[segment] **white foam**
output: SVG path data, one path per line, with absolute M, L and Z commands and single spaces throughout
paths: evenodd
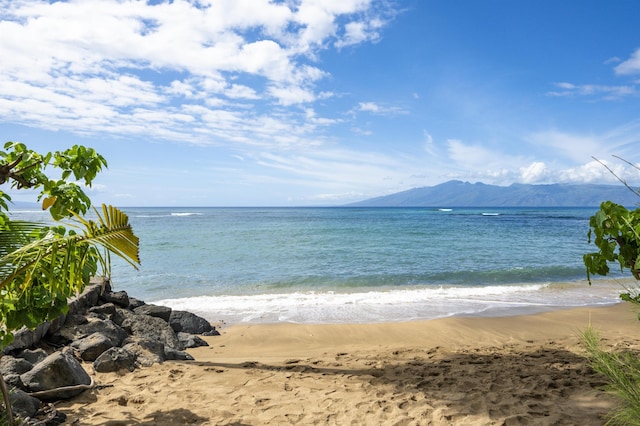
M 204 296 L 161 300 L 152 303 L 168 306 L 174 309 L 191 311 L 212 321 L 223 319 L 227 322 L 297 322 L 302 323 L 375 322 L 400 321 L 418 319 L 430 319 L 455 315 L 480 315 L 492 312 L 503 315 L 546 310 L 556 307 L 580 306 L 615 303 L 618 299 L 619 287 L 591 293 L 588 286 L 579 284 L 560 289 L 548 284 L 525 284 L 505 286 L 451 287 L 372 290 L 359 292 L 301 292 L 266 294 Z

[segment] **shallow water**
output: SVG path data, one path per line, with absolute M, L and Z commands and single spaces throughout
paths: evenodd
M 581 255 L 595 249 L 587 243 L 588 220 L 596 208 L 558 209 L 505 208 L 485 209 L 374 208 L 125 208 L 135 231 L 141 239 L 141 269 L 137 271 L 120 261 L 114 261 L 112 278 L 113 286 L 141 299 L 199 313 L 209 319 L 231 322 L 373 322 L 434 318 L 453 315 L 501 315 L 616 302 L 622 285 L 616 280 L 602 281 L 592 287 L 587 284 Z

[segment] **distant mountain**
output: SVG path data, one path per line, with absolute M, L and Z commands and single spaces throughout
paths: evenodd
M 514 184 L 505 187 L 480 183 L 473 183 L 458 181 L 450 181 L 436 186 L 417 188 L 385 196 L 370 199 L 350 204 L 348 206 L 371 207 L 532 207 L 597 207 L 606 199 L 629 207 L 633 207 L 640 203 L 640 197 L 636 196 L 627 188 L 622 185 L 572 184 L 556 184 L 542 185 Z

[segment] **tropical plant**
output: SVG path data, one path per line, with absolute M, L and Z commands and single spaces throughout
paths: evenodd
M 99 273 L 108 277 L 110 273 L 110 252 L 118 255 L 135 267 L 139 263 L 138 246 L 139 242 L 130 225 L 126 214 L 114 207 L 103 205 L 101 211 L 95 210 L 96 220 L 83 217 L 92 205 L 81 185 L 90 186 L 97 173 L 107 165 L 106 160 L 92 149 L 79 146 L 43 155 L 29 149 L 22 143 L 8 142 L 0 153 L 0 185 L 7 184 L 16 189 L 29 189 L 39 191 L 37 199 L 42 202 L 42 209 L 50 212 L 53 223 L 46 224 L 11 220 L 7 209 L 12 197 L 0 190 L 0 350 L 13 340 L 13 332 L 23 327 L 33 328 L 67 311 L 67 298 L 80 292 L 93 276 Z M 4 381 L 0 378 L 6 408 L 12 418 Z M 61 175 L 57 178 L 51 178 L 44 172 L 49 166 Z
M 591 286 L 591 276 L 595 274 L 605 276 L 610 273 L 609 263 L 617 263 L 622 273 L 627 269 L 636 280 L 636 287 L 630 286 L 620 296 L 624 301 L 640 304 L 640 292 L 637 284 L 640 279 L 640 209 L 631 210 L 610 201 L 601 202 L 600 208 L 590 219 L 588 237 L 589 242 L 593 241 L 599 251 L 583 255 L 583 260 L 586 267 L 588 281 Z M 618 398 L 619 404 L 609 415 L 608 425 L 638 425 L 640 417 L 640 358 L 637 353 L 627 352 L 623 353 L 609 352 L 602 348 L 598 334 L 590 325 L 581 337 L 583 344 L 589 355 L 590 363 L 594 370 L 606 377 L 609 382 L 606 389 Z M 606 165 L 606 164 L 599 162 L 605 167 L 628 188 L 640 197 L 640 193 L 620 178 Z M 639 170 L 637 166 L 625 160 L 619 159 Z
M 0 231 L 0 317 L 3 325 L 0 329 L 0 346 L 6 346 L 12 339 L 11 331 L 23 327 L 34 328 L 43 322 L 58 316 L 66 310 L 68 297 L 80 293 L 89 280 L 100 271 L 103 276 L 109 276 L 109 253 L 113 253 L 125 259 L 135 267 L 138 262 L 138 239 L 133 232 L 126 214 L 111 206 L 102 205 L 102 214 L 96 210 L 97 221 L 85 219 L 77 214 L 69 225 L 82 231 L 67 230 L 62 226 L 43 226 L 27 222 L 9 223 L 9 230 Z
M 588 241 L 594 243 L 599 251 L 586 254 L 583 257 L 589 283 L 591 284 L 591 276 L 595 274 L 605 276 L 609 274 L 610 270 L 609 263 L 617 262 L 621 271 L 628 269 L 636 280 L 640 280 L 640 209 L 631 210 L 610 201 L 605 201 L 600 205 L 600 209 L 590 218 L 590 228 L 588 234 Z M 640 295 L 637 288 L 627 288 L 626 292 L 621 294 L 621 299 L 640 304 Z
M 591 278 L 593 274 L 605 276 L 610 272 L 609 263 L 618 262 L 622 273 L 627 268 L 636 280 L 640 280 L 640 208 L 631 210 L 610 201 L 601 202 L 600 208 L 590 219 L 590 228 L 588 234 L 588 240 L 590 244 L 592 239 L 599 251 L 585 254 L 583 260 L 586 267 L 588 282 L 592 285 Z M 637 288 L 627 288 L 627 291 L 621 294 L 621 299 L 640 304 L 640 293 Z M 640 198 L 640 190 L 634 188 L 618 175 L 605 163 L 593 157 L 626 187 Z M 639 171 L 640 167 L 618 156 L 613 156 Z

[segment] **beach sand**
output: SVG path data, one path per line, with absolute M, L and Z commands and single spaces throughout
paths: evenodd
M 196 360 L 187 362 L 170 361 L 123 374 L 94 374 L 89 363 L 84 365 L 99 386 L 70 401 L 56 404 L 58 409 L 66 413 L 70 424 L 89 425 L 281 425 L 285 424 L 358 425 L 603 425 L 605 414 L 616 402 L 600 389 L 606 382 L 589 368 L 578 336 L 590 323 L 600 333 L 607 348 L 640 350 L 640 325 L 634 305 L 622 303 L 613 306 L 564 310 L 533 315 L 510 317 L 460 317 L 403 323 L 319 325 L 282 324 L 270 325 L 234 325 L 221 329 L 222 336 L 205 338 L 211 346 L 189 350 Z

